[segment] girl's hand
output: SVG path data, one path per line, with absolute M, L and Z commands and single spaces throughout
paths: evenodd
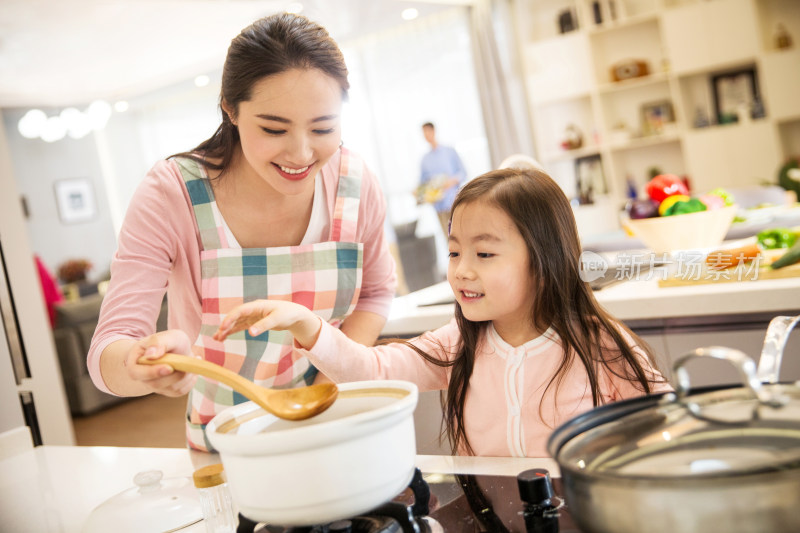
M 129 378 L 142 383 L 153 392 L 172 397 L 178 397 L 186 394 L 193 388 L 197 375 L 176 371 L 170 365 L 152 365 L 138 364 L 139 358 L 146 358 L 152 360 L 158 359 L 166 353 L 173 353 L 191 355 L 191 342 L 186 334 L 180 330 L 166 330 L 139 340 L 130 349 L 125 357 L 124 364 Z
M 317 339 L 321 326 L 321 319 L 307 308 L 296 303 L 274 300 L 256 300 L 237 307 L 227 314 L 214 336 L 215 340 L 221 341 L 234 333 L 247 329 L 251 336 L 257 336 L 268 330 L 289 330 L 300 345 L 306 348 L 313 346 Z

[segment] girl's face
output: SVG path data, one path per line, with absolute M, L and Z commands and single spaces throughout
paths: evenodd
M 492 321 L 496 330 L 506 342 L 515 346 L 534 338 L 537 334 L 529 318 L 534 296 L 527 248 L 523 238 L 509 216 L 502 209 L 480 201 L 459 205 L 453 214 L 449 242 L 450 257 L 448 271 L 448 280 L 465 317 L 472 321 Z
M 341 141 L 341 123 L 342 91 L 335 79 L 316 69 L 294 69 L 268 77 L 254 85 L 251 100 L 239 103 L 238 113 L 232 116 L 238 128 L 245 161 L 255 174 L 277 192 L 288 197 L 312 190 L 316 175 L 338 149 Z

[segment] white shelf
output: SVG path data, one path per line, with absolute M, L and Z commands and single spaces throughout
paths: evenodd
M 536 36 L 521 34 L 526 53 L 524 64 L 537 155 L 560 184 L 575 183 L 573 161 L 584 156 L 601 155 L 612 203 L 624 201 L 628 176 L 640 185 L 649 180 L 648 171 L 656 166 L 665 172 L 687 175 L 700 188 L 754 185 L 773 179 L 776 166 L 800 146 L 800 13 L 797 0 L 614 0 L 621 7 L 619 20 L 608 21 L 608 8 L 602 10 L 605 23 L 594 24 L 591 0 L 514 0 L 519 29 L 534 19 L 541 26 L 563 9 L 571 9 L 577 18 L 577 29 L 559 36 L 556 30 Z M 717 74 L 755 68 L 759 95 L 766 117 L 733 125 L 717 125 L 712 77 Z M 646 119 L 645 108 L 665 101 L 671 105 L 672 116 L 666 119 L 668 128 L 662 134 L 641 136 Z M 613 82 L 611 68 L 626 60 L 646 61 L 650 75 Z M 584 146 L 576 150 L 558 149 L 566 123 L 577 125 L 584 135 Z M 794 42 L 792 49 L 776 51 L 772 34 L 777 23 L 783 23 Z M 693 127 L 698 110 L 704 113 L 712 125 L 704 128 Z M 633 134 L 625 141 L 612 134 L 621 123 Z
M 637 88 L 668 82 L 669 78 L 666 73 L 661 72 L 657 72 L 646 76 L 613 82 L 600 84 L 597 89 L 601 94 L 614 93 Z

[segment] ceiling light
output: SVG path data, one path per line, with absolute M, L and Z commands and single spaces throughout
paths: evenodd
M 401 15 L 404 20 L 412 20 L 418 17 L 419 14 L 417 9 L 415 8 L 407 8 L 402 11 Z
M 286 12 L 291 13 L 298 14 L 302 12 L 303 10 L 303 5 L 299 2 L 292 2 L 287 5 L 287 6 L 285 10 Z
M 96 100 L 89 105 L 86 112 L 89 118 L 92 129 L 99 130 L 104 127 L 111 115 L 112 111 L 110 104 L 102 100 Z
M 43 110 L 36 109 L 31 109 L 18 121 L 18 130 L 21 135 L 26 138 L 31 139 L 37 138 L 41 133 L 47 120 L 47 117 Z
M 194 84 L 198 87 L 203 87 L 207 86 L 210 82 L 210 80 L 209 76 L 205 75 L 198 75 L 194 80 Z
M 122 113 L 128 110 L 129 108 L 129 104 L 127 101 L 121 100 L 122 101 L 117 101 L 114 105 L 114 110 L 120 113 Z
M 66 134 L 66 126 L 59 116 L 48 117 L 40 134 L 41 139 L 49 143 L 54 142 L 58 140 L 63 139 Z

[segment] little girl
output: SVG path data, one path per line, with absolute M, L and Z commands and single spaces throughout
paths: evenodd
M 379 379 L 401 379 L 416 383 L 421 390 L 447 390 L 443 398 L 446 431 L 456 453 L 470 455 L 547 457 L 546 442 L 553 429 L 569 419 L 598 405 L 671 388 L 656 368 L 645 343 L 601 308 L 587 283 L 579 279 L 580 244 L 570 204 L 558 185 L 544 172 L 531 169 L 506 169 L 489 172 L 466 183 L 453 204 L 449 242 L 450 257 L 447 277 L 456 298 L 455 319 L 449 324 L 411 340 L 367 347 L 353 341 L 302 306 L 286 301 L 256 300 L 237 307 L 226 316 L 214 337 L 220 340 L 245 329 L 253 337 L 269 329 L 290 330 L 298 348 L 325 374 L 337 382 Z

